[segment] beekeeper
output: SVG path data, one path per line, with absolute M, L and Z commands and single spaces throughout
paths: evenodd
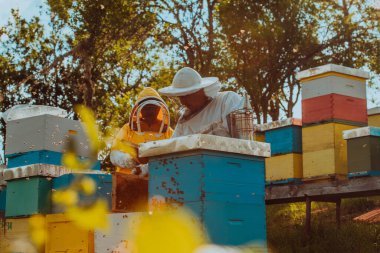
M 157 92 L 153 89 L 148 87 L 143 89 L 139 94 L 136 102 L 132 110 L 128 123 L 123 126 L 118 132 L 111 148 L 110 159 L 113 165 L 117 166 L 117 171 L 129 174 L 133 173 L 145 176 L 148 171 L 147 166 L 144 161 L 138 157 L 137 144 L 145 142 L 171 138 L 173 131 L 170 127 L 170 118 L 169 111 L 166 104 Z
M 191 68 L 186 67 L 181 69 L 176 73 L 170 86 L 160 89 L 159 92 L 164 95 L 172 97 L 178 97 L 183 107 L 180 113 L 180 117 L 178 121 L 172 137 L 176 137 L 200 133 L 217 135 L 222 136 L 230 136 L 230 134 L 227 117 L 230 113 L 239 108 L 243 98 L 236 93 L 231 91 L 220 92 L 221 85 L 217 77 L 208 77 L 202 78 L 198 72 Z

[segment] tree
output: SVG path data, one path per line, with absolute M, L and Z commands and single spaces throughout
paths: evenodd
M 270 115 L 273 121 L 279 118 L 280 109 L 286 112 L 286 116 L 291 117 L 294 105 L 299 99 L 300 85 L 294 77 L 296 71 L 331 62 L 350 66 L 359 67 L 372 64 L 377 46 L 373 35 L 377 34 L 375 24 L 378 26 L 378 13 L 371 7 L 358 1 L 293 1 L 289 0 L 273 1 L 255 1 L 249 2 L 243 1 L 222 1 L 220 8 L 220 21 L 222 28 L 228 39 L 228 48 L 233 62 L 232 73 L 237 84 L 247 90 L 253 100 L 253 107 L 259 122 L 266 122 Z M 352 18 L 358 14 L 362 19 L 356 21 Z M 368 58 L 362 56 L 369 54 Z
M 154 16 L 150 11 L 148 1 L 133 2 L 120 0 L 116 1 L 66 1 L 50 0 L 48 13 L 51 17 L 51 21 L 46 28 L 39 23 L 38 17 L 29 23 L 16 15 L 14 24 L 9 23 L 4 32 L 8 37 L 3 43 L 4 49 L 1 55 L 6 55 L 11 62 L 22 69 L 23 75 L 21 80 L 14 80 L 14 85 L 27 87 L 27 92 L 33 81 L 39 89 L 43 84 L 48 86 L 54 83 L 54 87 L 73 87 L 75 95 L 79 95 L 72 103 L 82 103 L 96 110 L 102 102 L 101 98 L 105 91 L 110 92 L 114 95 L 118 91 L 124 92 L 136 87 L 142 82 L 151 63 L 146 59 L 147 51 L 144 43 L 150 34 L 150 30 L 154 27 Z M 44 34 L 45 28 L 52 29 L 50 33 Z M 53 99 L 49 98 L 41 102 L 48 102 Z M 29 35 L 23 30 L 30 30 Z M 16 49 L 16 54 L 12 53 L 13 49 Z M 24 54 L 30 50 L 30 55 Z M 40 64 L 31 64 L 36 61 Z M 36 98 L 31 93 L 31 98 Z M 30 47 L 35 44 L 35 48 Z
M 169 49 L 173 53 L 174 62 L 180 65 L 185 65 L 196 69 L 201 75 L 208 76 L 216 74 L 218 62 L 217 58 L 220 47 L 221 39 L 218 32 L 219 28 L 217 23 L 216 12 L 219 0 L 207 0 L 203 1 L 195 0 L 186 1 L 176 0 L 160 0 L 156 2 L 158 26 L 156 39 L 161 45 Z
M 131 100 L 135 89 L 147 80 L 154 60 L 146 42 L 150 36 L 155 24 L 154 14 L 151 10 L 150 1 L 126 1 L 122 0 L 108 1 L 104 0 L 94 1 L 77 0 L 70 1 L 48 0 L 48 7 L 44 9 L 51 18 L 50 22 L 46 25 L 42 24 L 37 16 L 28 21 L 19 16 L 17 11 L 13 11 L 13 20 L 1 29 L 0 71 L 5 74 L 0 76 L 1 92 L 2 101 L 0 110 L 4 111 L 15 104 L 22 103 L 44 104 L 58 106 L 72 112 L 75 104 L 85 104 L 94 110 L 103 126 L 110 124 L 110 120 L 119 120 L 115 125 L 121 125 L 126 122 L 119 117 L 131 108 Z

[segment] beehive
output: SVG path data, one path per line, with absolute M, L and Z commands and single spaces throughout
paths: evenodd
M 7 187 L 6 200 L 6 209 L 5 213 L 6 217 L 13 217 L 26 216 L 34 214 L 46 214 L 51 212 L 51 178 L 36 176 L 38 177 L 25 178 L 8 181 Z
M 6 201 L 6 187 L 4 186 L 0 186 L 0 213 L 4 214 L 5 213 Z
M 162 201 L 171 206 L 184 206 L 190 208 L 204 224 L 213 243 L 229 245 L 240 245 L 248 242 L 257 241 L 265 244 L 266 238 L 265 191 L 265 178 L 264 174 L 265 166 L 264 157 L 269 156 L 269 145 L 261 143 L 215 136 L 193 135 L 152 143 L 147 143 L 140 146 L 140 154 L 150 156 L 149 163 L 150 174 L 149 179 L 149 194 L 151 198 L 151 207 L 160 206 Z
M 130 241 L 132 233 L 134 226 L 138 218 L 142 213 L 116 213 L 108 214 L 108 218 L 110 227 L 108 231 L 96 230 L 94 232 L 94 253 L 113 253 L 118 252 L 122 253 L 130 250 Z
M 367 117 L 367 103 L 365 99 L 358 98 L 345 96 L 337 94 L 329 94 L 323 96 L 302 100 L 302 120 L 304 125 L 308 124 L 330 122 L 351 122 L 361 126 L 367 125 L 368 120 Z
M 351 176 L 360 175 L 380 175 L 380 128 L 372 127 L 364 127 L 362 128 L 354 129 L 352 130 L 344 131 L 343 136 L 347 141 L 348 153 L 348 171 Z
M 380 127 L 380 107 L 374 107 L 376 108 L 369 109 L 368 112 L 368 124 L 369 126 Z
M 65 215 L 61 214 L 51 214 L 46 216 L 47 227 L 47 231 L 49 238 L 45 246 L 45 253 L 69 252 L 94 253 L 94 232 L 89 230 L 85 230 L 78 227 L 69 219 Z
M 17 153 L 6 155 L 6 157 L 8 160 L 7 167 L 10 168 L 34 164 L 41 164 L 58 165 L 58 166 L 62 165 L 62 159 L 63 153 L 52 151 L 44 150 L 41 150 L 37 151 L 33 151 L 21 153 Z M 94 166 L 92 169 L 96 170 L 100 170 L 100 162 L 98 161 Z M 78 157 L 80 159 L 84 159 L 86 158 Z
M 331 72 L 323 74 L 314 76 L 302 80 L 302 100 L 313 98 L 330 94 L 338 94 L 346 96 L 359 98 L 362 99 L 366 99 L 366 78 L 359 77 L 336 72 Z
M 261 125 L 261 129 L 265 134 L 265 141 L 271 145 L 271 155 L 274 156 L 282 154 L 295 153 L 302 153 L 302 133 L 301 129 L 302 123 L 300 119 L 289 118 L 284 120 L 276 121 Z
M 302 100 L 318 97 L 330 94 L 336 94 L 363 99 L 366 99 L 366 80 L 370 77 L 368 72 L 361 70 L 334 64 L 325 64 L 327 65 L 320 66 L 302 71 L 298 72 L 296 78 L 301 81 L 302 89 Z
M 117 172 L 112 175 L 112 211 L 117 212 L 132 212 L 147 211 L 148 205 L 148 178 L 141 178 L 135 175 Z
M 0 252 L 13 252 L 22 253 L 31 252 L 25 250 L 30 250 L 34 247 L 31 241 L 30 234 L 30 229 L 29 222 L 30 218 L 19 218 L 15 219 L 6 219 L 1 221 L 0 232 Z M 44 252 L 43 249 L 40 249 L 40 253 Z
M 73 183 L 77 178 L 82 177 L 88 177 L 94 180 L 96 184 L 96 189 L 94 194 L 89 196 L 85 196 L 81 194 L 80 197 L 81 204 L 89 203 L 98 199 L 103 199 L 107 201 L 109 209 L 111 210 L 112 202 L 112 177 L 110 174 L 100 173 L 69 173 L 53 179 L 52 185 L 52 189 L 56 190 L 60 190 L 64 189 Z M 52 211 L 54 213 L 59 213 L 63 212 L 62 207 L 54 203 L 53 202 Z
M 354 124 L 362 126 L 367 125 L 366 100 L 366 80 L 370 77 L 368 72 L 360 70 L 333 64 L 329 64 L 313 68 L 299 72 L 296 77 L 301 82 L 302 88 L 302 115 L 303 125 L 320 123 L 333 122 Z
M 289 153 L 291 154 L 278 155 L 271 157 L 265 159 L 265 166 L 266 180 L 267 182 L 280 181 L 291 181 L 295 179 L 300 179 L 303 177 L 302 162 L 302 154 Z
M 74 120 L 46 114 L 38 116 L 8 121 L 6 135 L 7 143 L 5 147 L 5 155 L 9 155 L 28 152 L 45 150 L 59 152 L 65 152 L 69 136 L 74 139 L 77 154 L 84 157 L 90 157 L 90 152 L 89 143 L 86 135 L 80 122 Z
M 356 128 L 356 126 L 334 123 L 327 123 L 325 124 L 310 126 L 302 128 L 303 163 L 303 177 L 310 177 L 333 174 L 347 175 L 347 144 L 342 135 L 343 131 Z

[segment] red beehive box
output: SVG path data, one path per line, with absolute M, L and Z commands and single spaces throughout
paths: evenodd
M 329 94 L 323 96 L 302 100 L 302 118 L 303 124 L 320 123 L 322 122 L 337 121 L 349 122 L 360 125 L 367 125 L 368 120 L 367 115 L 367 103 L 365 99 L 356 98 L 337 94 Z

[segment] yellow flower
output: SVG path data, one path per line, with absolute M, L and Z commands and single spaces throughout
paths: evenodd
M 206 237 L 202 228 L 199 222 L 187 212 L 183 210 L 176 210 L 174 211 L 169 211 L 153 213 L 152 215 L 144 215 L 138 219 L 136 226 L 133 230 L 132 246 L 136 253 L 149 253 L 154 252 L 177 253 L 179 252 L 184 253 L 192 253 L 198 247 L 206 242 Z
M 87 195 L 91 195 L 95 192 L 96 188 L 96 184 L 94 180 L 92 178 L 88 177 L 83 177 L 80 182 L 80 187 L 83 193 Z
M 75 170 L 81 170 L 90 169 L 91 167 L 91 161 L 89 160 L 85 160 L 81 161 L 75 153 L 71 152 L 67 152 L 63 154 L 62 159 L 62 164 L 66 167 Z
M 79 200 L 78 194 L 75 190 L 69 189 L 65 189 L 67 190 L 62 190 L 54 192 L 53 193 L 52 198 L 55 203 L 64 205 L 65 206 L 71 206 L 77 204 Z
M 47 238 L 47 234 L 45 226 L 45 220 L 44 216 L 40 215 L 34 215 L 36 216 L 32 216 L 29 220 L 30 232 L 32 242 L 38 247 L 42 246 L 45 242 Z
M 88 207 L 82 207 L 72 206 L 66 209 L 66 214 L 69 219 L 73 220 L 77 226 L 84 229 L 88 229 L 92 230 L 96 228 L 97 229 L 102 229 L 106 230 L 108 227 L 107 213 L 108 211 L 107 202 L 102 199 L 98 199 L 94 204 Z
M 97 151 L 98 151 L 101 145 L 99 138 L 99 133 L 94 114 L 93 113 L 90 109 L 82 105 L 78 106 L 75 107 L 76 111 L 79 115 L 82 121 L 82 123 L 87 134 L 89 139 L 92 150 Z

